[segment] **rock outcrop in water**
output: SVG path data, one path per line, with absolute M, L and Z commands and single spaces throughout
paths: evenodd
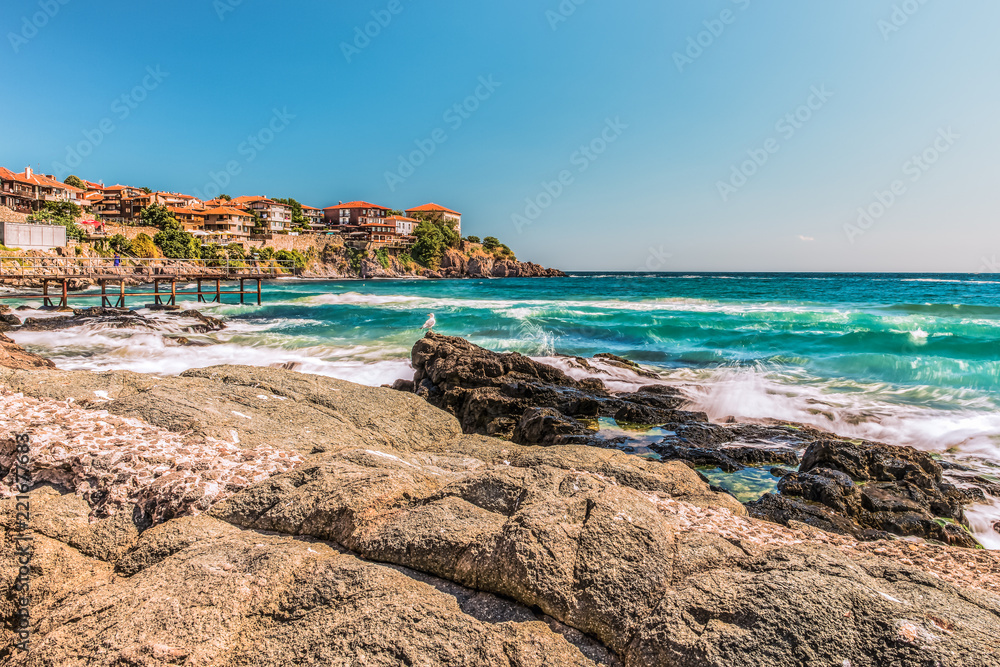
M 728 473 L 765 464 L 796 467 L 804 450 L 799 471 L 786 471 L 778 483 L 779 494 L 769 494 L 747 506 L 753 516 L 785 524 L 799 522 L 862 539 L 884 539 L 891 535 L 917 537 L 965 547 L 978 545 L 968 530 L 962 507 L 977 498 L 944 480 L 941 466 L 927 454 L 913 449 L 839 439 L 828 433 L 795 425 L 714 424 L 702 413 L 681 410 L 686 400 L 678 389 L 655 384 L 630 393 L 611 394 L 599 379 L 574 380 L 561 371 L 515 353 L 497 354 L 462 339 L 429 333 L 413 347 L 412 361 L 415 372 L 413 383 L 400 383 L 396 388 L 409 389 L 457 417 L 464 432 L 503 436 L 519 444 L 546 445 L 575 443 L 606 447 L 629 443 L 603 441 L 581 419 L 611 416 L 620 422 L 658 426 L 671 433 L 648 448 L 665 459 L 683 461 L 693 466 L 717 467 Z M 605 355 L 578 362 L 593 371 L 593 364 L 602 361 L 634 370 L 627 360 Z
M 414 395 L 282 370 L 223 366 L 162 379 L 128 372 L 0 371 L 9 406 L 0 417 L 0 441 L 21 430 L 35 429 L 32 457 L 52 481 L 31 492 L 32 526 L 36 534 L 32 564 L 31 653 L 7 649 L 0 659 L 11 665 L 327 664 L 414 665 L 874 665 L 897 664 L 1000 665 L 1000 560 L 995 553 L 905 542 L 860 542 L 792 522 L 787 527 L 750 518 L 732 497 L 712 491 L 685 463 L 659 462 L 593 446 L 527 446 L 464 432 L 457 419 Z M 173 513 L 157 513 L 132 493 L 139 475 L 190 474 L 174 494 L 203 494 L 217 472 L 206 448 L 214 439 L 243 448 L 246 472 L 226 466 L 225 493 L 206 503 L 173 503 Z M 486 378 L 541 379 L 551 392 L 595 390 L 595 401 L 630 402 L 510 357 L 495 364 L 475 353 L 483 389 L 502 389 Z M 16 503 L 0 500 L 0 579 L 7 586 L 17 575 L 11 537 Z M 179 437 L 189 442 L 185 460 L 158 450 L 138 451 L 146 442 Z M 7 596 L 0 600 L 0 639 L 11 644 L 15 607 Z M 267 447 L 294 457 L 285 469 L 261 467 L 258 453 Z M 439 382 L 463 365 L 435 357 Z M 87 492 L 96 477 L 119 503 Z

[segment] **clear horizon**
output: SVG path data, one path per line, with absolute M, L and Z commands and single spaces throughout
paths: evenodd
M 187 0 L 139 4 L 110 0 L 99 11 L 74 0 L 9 0 L 3 12 L 6 102 L 0 113 L 8 128 L 0 164 L 18 172 L 29 166 L 42 173 L 188 193 L 292 197 L 317 208 L 358 199 L 402 209 L 433 201 L 462 212 L 464 234 L 497 236 L 525 260 L 570 271 L 1000 273 L 1000 235 L 992 179 L 1000 142 L 1000 94 L 994 84 L 1000 53 L 994 34 L 1000 5 L 978 0 L 957 7 L 933 0 L 848 0 L 832 5 L 721 0 L 678 8 L 643 0 L 624 7 L 583 0 L 546 0 L 533 7 L 380 0 L 333 7 L 294 0 L 275 6 L 244 0 Z

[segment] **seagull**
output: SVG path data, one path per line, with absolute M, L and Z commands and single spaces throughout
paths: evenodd
M 432 331 L 436 323 L 435 317 L 433 313 L 428 313 L 429 318 L 422 327 L 423 331 L 424 330 Z

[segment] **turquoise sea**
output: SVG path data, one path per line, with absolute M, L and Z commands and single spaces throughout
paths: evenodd
M 96 329 L 14 334 L 16 341 L 53 359 L 61 368 L 125 368 L 143 372 L 178 373 L 190 367 L 229 363 L 265 365 L 297 361 L 303 370 L 375 385 L 410 375 L 408 355 L 429 312 L 436 314 L 439 333 L 462 336 L 493 350 L 514 350 L 558 364 L 579 377 L 583 372 L 558 356 L 612 352 L 640 363 L 688 393 L 694 408 L 707 411 L 713 419 L 781 419 L 812 424 L 849 436 L 917 447 L 972 466 L 990 476 L 1000 475 L 1000 275 L 674 273 L 670 274 L 578 273 L 562 279 L 334 281 L 282 280 L 266 286 L 264 306 L 188 304 L 229 321 L 226 331 L 202 337 L 211 347 L 180 347 L 160 333 Z M 980 535 L 1000 513 L 1000 500 L 969 513 Z M 646 382 L 624 371 L 611 381 L 612 388 L 625 388 Z

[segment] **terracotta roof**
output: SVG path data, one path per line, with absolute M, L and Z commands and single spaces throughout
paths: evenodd
M 34 173 L 29 177 L 26 172 L 17 173 L 13 172 L 8 169 L 0 167 L 0 178 L 7 180 L 12 180 L 31 185 L 53 188 L 58 188 L 77 193 L 83 193 L 86 191 L 61 182 L 53 178 L 43 174 Z
M 355 201 L 328 207 L 323 210 L 344 209 L 369 209 L 392 210 L 386 207 L 380 206 L 363 201 Z
M 381 226 L 388 227 L 394 229 L 394 225 L 390 224 L 386 222 L 373 222 L 369 223 L 362 223 L 358 226 L 362 227 Z
M 438 212 L 449 213 L 455 215 L 462 215 L 456 211 L 447 208 L 433 203 L 429 203 L 424 205 L 406 210 L 406 213 L 417 212 Z
M 206 216 L 211 215 L 235 215 L 250 218 L 251 216 L 245 211 L 233 208 L 231 207 L 221 206 L 219 207 L 211 208 L 203 212 Z
M 187 215 L 191 215 L 202 216 L 207 215 L 205 210 L 194 209 L 190 208 L 180 207 L 166 206 L 167 210 L 173 213 L 178 213 Z
M 315 210 L 317 211 L 322 210 L 315 207 L 308 206 L 304 205 L 300 205 L 303 210 Z
M 412 218 L 400 216 L 387 216 L 385 221 L 399 221 L 414 222 L 418 223 L 422 221 Z

